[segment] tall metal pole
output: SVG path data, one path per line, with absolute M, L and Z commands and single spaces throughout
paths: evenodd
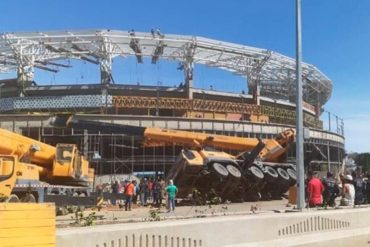
M 296 162 L 298 179 L 297 180 L 298 189 L 297 208 L 301 211 L 304 207 L 305 202 L 304 169 L 303 136 L 303 115 L 302 104 L 303 106 L 302 97 L 302 75 L 301 66 L 302 54 L 301 23 L 301 0 L 296 0 L 296 71 L 297 89 L 296 112 Z

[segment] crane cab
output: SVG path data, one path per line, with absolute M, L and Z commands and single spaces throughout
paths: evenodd
M 87 160 L 81 155 L 77 148 L 75 144 L 57 144 L 56 149 L 56 156 L 54 161 L 53 168 L 52 176 L 61 180 L 75 182 L 87 182 L 89 173 Z

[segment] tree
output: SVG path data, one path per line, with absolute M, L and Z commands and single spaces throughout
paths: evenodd
M 355 153 L 354 155 L 353 153 L 353 158 L 358 166 L 361 166 L 363 171 L 369 171 L 370 169 L 370 153 Z

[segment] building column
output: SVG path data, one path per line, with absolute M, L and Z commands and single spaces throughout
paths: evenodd
M 33 81 L 34 75 L 34 70 L 32 65 L 25 65 L 19 64 L 17 70 L 17 80 L 19 96 L 22 97 L 24 96 L 25 87 L 27 82 L 29 82 Z
M 193 63 L 191 62 L 186 62 L 184 65 L 185 82 L 187 94 L 188 94 L 188 99 L 193 99 L 193 90 L 192 92 L 193 86 Z
M 104 38 L 100 46 L 100 51 L 102 55 L 102 57 L 100 60 L 101 83 L 101 84 L 106 85 L 111 83 L 112 81 L 112 56 L 113 46 L 111 42 L 105 38 Z
M 17 51 L 17 64 L 18 62 L 17 71 L 17 80 L 19 91 L 19 96 L 23 97 L 24 95 L 25 87 L 27 82 L 32 82 L 34 78 L 34 63 L 35 59 L 33 53 L 34 55 L 34 49 L 33 47 L 29 48 L 32 55 L 23 55 L 23 50 L 24 50 L 21 46 Z
M 254 79 L 253 82 L 253 98 L 254 102 L 256 105 L 260 105 L 260 83 L 258 79 Z

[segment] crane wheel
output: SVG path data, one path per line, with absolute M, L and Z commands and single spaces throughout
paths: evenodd
M 292 186 L 296 184 L 297 179 L 297 175 L 295 170 L 293 169 L 289 168 L 286 170 L 289 175 L 290 179 L 290 186 Z
M 289 175 L 290 178 L 294 180 L 297 180 L 297 175 L 295 170 L 290 168 L 289 168 L 286 170 Z
M 277 173 L 278 173 L 280 178 L 281 178 L 285 181 L 289 181 L 290 177 L 288 173 L 282 168 L 277 168 Z
M 22 202 L 31 203 L 35 203 L 36 201 L 36 199 L 34 195 L 32 194 L 27 194 L 23 196 L 20 201 Z
M 264 178 L 264 174 L 259 168 L 255 166 L 251 166 L 247 171 L 247 178 L 252 180 L 256 182 L 260 181 Z
M 12 194 L 7 198 L 6 202 L 12 203 L 16 203 L 20 202 L 20 201 L 17 195 L 13 194 Z
M 216 162 L 211 165 L 212 169 L 216 172 L 218 176 L 225 177 L 227 177 L 229 173 L 228 170 L 221 164 Z
M 226 166 L 226 168 L 230 175 L 235 178 L 240 179 L 241 177 L 241 173 L 239 169 L 233 165 L 230 164 Z
M 278 174 L 276 170 L 270 166 L 264 166 L 265 170 L 265 174 L 264 172 L 265 177 L 265 181 L 268 182 L 273 182 L 278 178 Z
M 276 172 L 277 172 L 279 176 L 277 180 L 276 179 L 276 184 L 284 187 L 288 184 L 289 184 L 289 178 L 290 178 L 288 173 L 282 168 L 278 167 L 277 169 L 276 167 Z

